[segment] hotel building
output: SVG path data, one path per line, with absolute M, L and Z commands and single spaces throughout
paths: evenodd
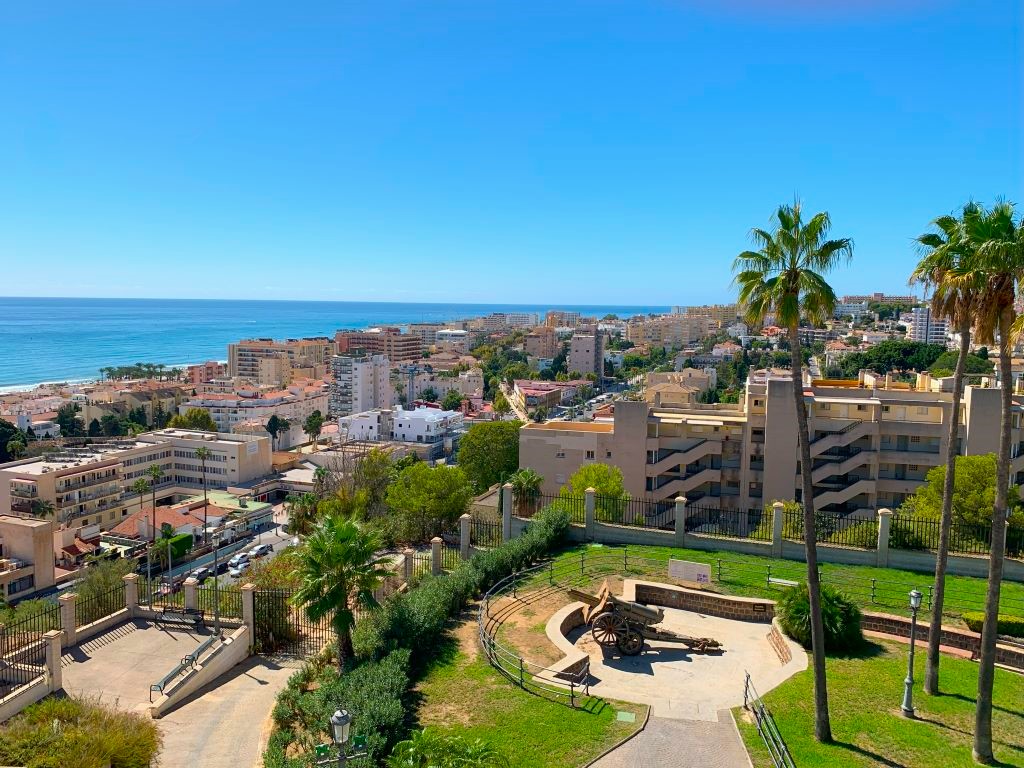
M 228 376 L 240 378 L 258 386 L 285 386 L 290 383 L 293 377 L 322 378 L 329 360 L 334 351 L 334 342 L 325 336 L 279 341 L 268 339 L 249 339 L 228 345 Z
M 390 365 L 388 358 L 382 355 L 337 355 L 330 360 L 333 377 L 329 392 L 329 410 L 332 416 L 343 416 L 379 408 L 390 408 L 393 397 L 389 374 Z

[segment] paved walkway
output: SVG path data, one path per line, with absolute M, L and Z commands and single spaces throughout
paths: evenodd
M 723 709 L 716 722 L 704 720 L 698 721 L 669 718 L 651 717 L 645 729 L 625 744 L 593 764 L 595 768 L 748 768 L 750 761 L 729 712 Z
M 159 763 L 162 768 L 248 768 L 258 764 L 275 697 L 295 670 L 258 657 L 252 657 L 192 696 L 157 722 L 165 740 Z M 66 652 L 62 661 L 64 690 L 73 695 L 99 696 L 103 702 L 131 711 L 149 711 L 149 685 L 173 669 L 184 655 L 196 648 L 209 631 L 167 631 L 142 621 L 132 621 Z

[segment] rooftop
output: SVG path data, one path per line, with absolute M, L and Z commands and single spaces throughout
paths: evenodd
M 557 421 L 551 421 L 543 423 L 527 424 L 522 427 L 523 430 L 554 430 L 588 432 L 601 432 L 610 433 L 614 431 L 614 427 L 612 423 L 596 422 L 579 422 Z

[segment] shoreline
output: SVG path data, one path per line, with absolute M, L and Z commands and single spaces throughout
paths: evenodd
M 44 387 L 65 387 L 84 386 L 108 383 L 111 380 L 99 378 L 82 378 L 80 379 L 64 379 L 22 384 L 0 385 L 0 397 L 11 394 L 25 393 Z M 166 364 L 166 369 L 178 368 L 185 369 L 192 365 L 201 365 L 207 361 L 198 362 Z M 227 360 L 215 360 L 219 363 L 227 365 Z M 140 379 L 133 379 L 130 381 L 137 381 Z M 169 384 L 174 383 L 169 380 Z

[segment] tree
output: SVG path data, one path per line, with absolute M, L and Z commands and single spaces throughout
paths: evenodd
M 739 303 L 746 308 L 744 319 L 750 324 L 761 326 L 771 314 L 777 324 L 787 328 L 790 343 L 792 388 L 797 418 L 805 531 L 815 531 L 815 522 L 809 438 L 802 375 L 803 363 L 798 329 L 803 315 L 813 325 L 822 325 L 832 316 L 836 301 L 835 293 L 824 276 L 840 263 L 850 261 L 853 247 L 850 239 L 827 239 L 831 224 L 829 215 L 823 211 L 805 221 L 801 205 L 798 200 L 793 206 L 781 205 L 775 213 L 777 224 L 772 233 L 756 227 L 750 234 L 758 250 L 743 251 L 734 261 L 735 281 L 739 289 Z M 810 606 L 815 706 L 815 738 L 821 742 L 832 742 L 826 683 L 825 653 L 820 584 L 815 536 L 804 536 Z
M 536 423 L 541 423 L 547 420 L 549 414 L 548 409 L 544 406 L 538 406 L 533 412 L 531 416 L 533 421 Z
M 420 392 L 417 398 L 419 400 L 427 402 L 438 402 L 438 395 L 436 391 L 433 387 L 428 387 Z
M 507 480 L 512 486 L 512 492 L 516 507 L 517 515 L 521 517 L 531 516 L 535 512 L 536 502 L 540 494 L 543 478 L 537 472 L 530 468 L 523 468 L 513 473 Z
M 168 426 L 173 428 L 214 432 L 218 431 L 217 425 L 209 413 L 209 412 L 202 408 L 188 408 L 184 414 L 179 414 L 172 417 L 168 422 Z
M 388 487 L 397 475 L 390 450 L 374 448 L 358 460 L 353 471 L 353 484 L 356 492 L 365 493 L 365 512 L 369 519 L 377 518 L 385 514 L 387 510 L 386 496 Z
M 493 409 L 496 414 L 501 415 L 507 414 L 511 411 L 511 407 L 506 397 L 502 392 L 498 391 L 494 396 L 493 405 Z
M 7 461 L 12 458 L 7 448 L 9 443 L 22 435 L 22 434 L 15 424 L 5 419 L 0 418 L 0 461 Z
M 123 425 L 120 417 L 116 414 L 104 414 L 100 420 L 101 428 L 103 436 L 119 436 L 125 434 L 126 430 Z
M 297 556 L 298 562 L 296 570 L 301 578 L 301 585 L 294 595 L 293 602 L 304 609 L 311 622 L 318 622 L 329 617 L 337 637 L 339 670 L 344 671 L 345 660 L 353 655 L 351 633 L 354 623 L 353 606 L 357 605 L 368 608 L 377 605 L 372 593 L 389 574 L 383 560 L 375 555 L 381 544 L 374 533 L 362 530 L 351 520 L 339 515 L 331 515 L 321 521 L 309 536 Z
M 89 437 L 97 437 L 102 436 L 103 432 L 99 419 L 93 418 L 89 424 L 87 433 Z
M 617 523 L 622 521 L 626 505 L 630 497 L 624 486 L 622 471 L 618 467 L 601 463 L 589 463 L 583 465 L 571 475 L 567 484 L 560 489 L 559 497 L 565 499 L 584 499 L 587 488 L 593 488 L 595 492 L 595 517 L 600 521 Z
M 460 443 L 457 461 L 459 466 L 465 473 L 476 493 L 482 493 L 495 484 L 501 482 L 518 469 L 519 463 L 519 431 L 521 424 L 517 421 L 495 421 L 476 424 L 469 428 Z
M 314 410 L 305 420 L 303 424 L 303 431 L 310 439 L 312 443 L 314 452 L 316 449 L 316 442 L 322 431 L 324 422 L 324 418 L 319 410 Z
M 302 537 L 308 536 L 314 528 L 317 520 L 319 499 L 315 494 L 309 492 L 298 495 L 289 495 L 286 500 L 286 504 L 289 517 L 288 527 L 291 535 Z
M 278 435 L 286 431 L 290 428 L 290 423 L 287 419 L 280 417 L 276 414 L 272 414 L 265 425 L 265 429 L 270 435 L 272 439 L 272 447 L 276 450 Z
M 991 510 L 994 503 L 997 481 L 997 460 L 995 454 L 955 456 L 953 481 L 950 485 L 951 522 L 973 526 L 987 526 L 991 519 Z M 932 468 L 927 474 L 926 479 L 900 506 L 900 514 L 931 520 L 940 520 L 946 512 L 946 466 L 941 465 Z M 1018 486 L 1011 486 L 1008 491 L 1011 523 L 1024 525 L 1024 502 L 1020 501 Z
M 67 403 L 59 407 L 55 419 L 55 421 L 60 428 L 62 436 L 66 437 L 83 436 L 85 431 L 85 426 L 83 420 L 77 416 L 81 409 L 77 403 Z
M 1000 435 L 997 457 L 997 477 L 991 524 L 991 541 L 984 621 L 979 652 L 979 669 L 973 752 L 976 761 L 988 764 L 994 763 L 992 748 L 992 698 L 997 636 L 997 619 L 1005 554 L 1012 427 L 1012 353 L 1016 338 L 1024 329 L 1015 311 L 1015 286 L 1024 276 L 1024 226 L 1016 223 L 1013 205 L 1000 203 L 989 210 L 979 206 L 969 206 L 963 217 L 964 234 L 977 248 L 978 265 L 984 276 L 984 287 L 978 299 L 975 316 L 975 337 L 983 344 L 999 343 L 998 356 L 1001 404 Z
M 16 460 L 24 455 L 27 449 L 27 448 L 24 438 L 20 433 L 18 435 L 9 440 L 6 444 L 7 453 L 12 460 Z
M 457 519 L 466 511 L 473 492 L 466 475 L 461 468 L 442 465 L 430 468 L 425 462 L 417 462 L 402 471 L 387 490 L 387 504 L 400 516 L 398 535 L 407 540 L 427 541 L 432 537 L 453 528 Z
M 151 480 L 149 489 L 152 495 L 151 502 L 151 509 L 153 533 L 153 541 L 155 544 L 156 538 L 156 532 L 155 528 L 156 516 L 156 490 L 161 481 L 163 474 L 163 468 L 158 464 L 152 464 L 146 471 Z
M 201 446 L 195 450 L 196 456 L 201 462 L 201 466 L 204 502 L 203 525 L 203 533 L 202 538 L 204 543 L 206 538 L 206 531 L 208 515 L 208 498 L 206 468 L 206 463 L 212 454 L 210 450 L 204 446 Z
M 441 403 L 443 409 L 453 411 L 458 410 L 461 408 L 463 397 L 456 389 L 450 389 L 446 394 Z
M 945 575 L 954 505 L 954 480 L 959 471 L 955 465 L 959 431 L 959 414 L 963 391 L 963 383 L 970 347 L 973 318 L 982 285 L 982 277 L 977 267 L 976 247 L 964 231 L 962 220 L 952 216 L 943 216 L 932 222 L 936 231 L 919 236 L 918 242 L 925 252 L 911 276 L 911 283 L 919 283 L 932 290 L 931 309 L 936 316 L 947 318 L 960 333 L 960 348 L 954 364 L 952 401 L 947 422 L 947 443 L 944 467 L 940 467 L 943 480 L 939 519 L 940 527 L 932 602 L 925 682 L 925 691 L 933 695 L 939 694 L 940 642 L 944 603 Z M 950 354 L 946 351 L 935 360 L 933 370 Z M 991 368 L 991 364 L 978 360 L 984 367 Z M 968 213 L 970 206 L 965 206 L 964 213 Z
M 37 517 L 44 518 L 52 517 L 56 514 L 56 509 L 53 503 L 46 499 L 41 498 L 37 498 L 32 500 L 30 507 L 31 513 Z

